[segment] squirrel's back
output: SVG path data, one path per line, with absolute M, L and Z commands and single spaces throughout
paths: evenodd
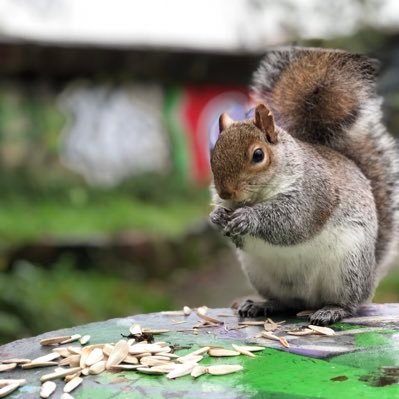
M 306 142 L 326 145 L 338 151 L 354 161 L 366 177 L 370 180 L 378 215 L 379 228 L 376 249 L 376 258 L 380 270 L 393 259 L 398 241 L 399 227 L 399 170 L 398 155 L 395 141 L 386 131 L 382 123 L 381 100 L 376 91 L 376 79 L 379 62 L 364 55 L 347 53 L 343 51 L 312 48 L 288 47 L 270 51 L 266 54 L 253 78 L 253 90 L 256 99 L 267 104 L 272 113 L 277 124 L 293 136 Z

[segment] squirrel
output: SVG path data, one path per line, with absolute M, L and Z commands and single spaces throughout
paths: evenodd
M 211 185 L 214 207 L 209 219 L 235 243 L 240 263 L 251 284 L 266 301 L 262 302 L 246 301 L 240 305 L 238 312 L 241 317 L 268 316 L 275 313 L 311 309 L 310 323 L 314 325 L 328 325 L 355 314 L 359 306 L 371 299 L 378 282 L 385 273 L 396 252 L 399 228 L 399 167 L 396 144 L 382 123 L 381 100 L 375 86 L 380 63 L 364 55 L 331 49 L 284 47 L 267 52 L 253 76 L 253 95 L 256 105 L 254 119 L 233 121 L 226 112 L 219 117 L 219 135 L 210 156 L 213 177 Z

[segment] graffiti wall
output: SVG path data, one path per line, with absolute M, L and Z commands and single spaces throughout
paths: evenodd
M 3 167 L 18 169 L 43 168 L 38 173 L 70 173 L 80 175 L 90 184 L 98 186 L 114 186 L 130 177 L 149 172 L 163 175 L 175 172 L 182 181 L 202 185 L 209 181 L 209 147 L 217 137 L 217 122 L 220 114 L 225 111 L 248 107 L 248 93 L 244 87 L 216 86 L 176 86 L 164 87 L 154 84 L 141 85 L 130 82 L 122 85 L 96 84 L 89 82 L 71 82 L 59 91 L 47 84 L 34 85 L 28 88 L 20 86 L 17 82 L 2 85 L 0 100 L 0 135 Z

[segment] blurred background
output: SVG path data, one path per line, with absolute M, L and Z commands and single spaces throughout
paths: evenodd
M 221 236 L 208 226 L 209 196 L 208 133 L 220 113 L 234 106 L 243 106 L 248 100 L 247 85 L 264 51 L 271 46 L 290 43 L 337 48 L 366 53 L 382 61 L 379 91 L 385 97 L 384 110 L 387 125 L 394 135 L 399 135 L 399 3 L 395 1 L 361 0 L 326 2 L 307 0 L 222 0 L 216 1 L 138 0 L 0 0 L 0 343 L 58 328 L 142 312 L 158 311 L 189 305 L 227 306 L 237 297 L 251 292 L 232 251 Z M 399 273 L 397 268 L 381 283 L 374 300 L 378 302 L 399 302 Z

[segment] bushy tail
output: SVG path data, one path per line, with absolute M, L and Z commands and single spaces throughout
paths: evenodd
M 253 78 L 253 89 L 256 97 L 261 100 L 266 101 L 273 114 L 276 121 L 280 126 L 298 137 L 310 142 L 326 143 L 330 140 L 335 140 L 356 122 L 361 108 L 365 103 L 365 99 L 376 97 L 375 81 L 378 68 L 378 62 L 363 55 L 353 54 L 337 50 L 327 50 L 312 48 L 288 47 L 268 52 L 262 61 Z
M 283 128 L 294 137 L 307 142 L 326 145 L 342 153 L 355 162 L 370 181 L 375 199 L 379 221 L 379 229 L 376 250 L 376 258 L 381 270 L 391 259 L 398 243 L 399 223 L 399 173 L 398 154 L 395 142 L 382 125 L 381 101 L 376 91 L 376 78 L 379 66 L 379 62 L 364 55 L 350 53 L 338 50 L 329 50 L 313 48 L 287 47 L 270 51 L 266 54 L 253 78 L 253 89 L 255 100 L 266 103 L 273 114 L 276 124 Z

